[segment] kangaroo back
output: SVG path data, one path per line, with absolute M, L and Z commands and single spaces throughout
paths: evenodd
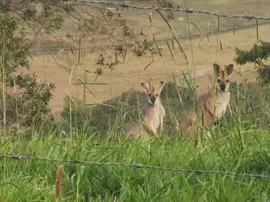
M 124 133 L 127 137 L 128 138 L 135 140 L 141 139 L 145 140 L 149 140 L 150 136 L 145 132 L 141 130 L 141 126 L 139 122 L 137 123 L 127 124 L 123 126 L 123 131 Z

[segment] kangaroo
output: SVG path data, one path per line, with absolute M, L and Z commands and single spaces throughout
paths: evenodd
M 149 103 L 145 105 L 142 109 L 142 113 L 143 117 L 142 122 L 138 122 L 134 124 L 128 125 L 128 126 L 124 128 L 124 133 L 128 136 L 133 138 L 136 139 L 140 138 L 141 134 L 140 128 L 142 124 L 143 125 L 152 133 L 157 137 L 158 128 L 160 129 L 159 132 L 161 133 L 163 129 L 163 121 L 165 114 L 165 110 L 162 104 L 160 99 L 160 95 L 161 91 L 165 84 L 163 80 L 159 82 L 159 86 L 156 90 L 152 84 L 151 86 L 150 81 L 147 83 L 141 83 L 141 85 L 145 90 Z M 144 135 L 142 134 L 142 136 L 146 136 Z
M 218 64 L 214 63 L 213 66 L 213 70 L 216 77 L 214 86 L 207 92 L 203 94 L 199 97 L 200 109 L 198 113 L 194 110 L 187 112 L 184 117 L 178 120 L 178 124 L 183 132 L 195 132 L 198 126 L 198 122 L 201 121 L 203 127 L 210 127 L 218 121 L 223 117 L 227 109 L 230 100 L 230 96 L 231 96 L 229 91 L 230 79 L 229 79 L 233 71 L 234 65 L 232 64 L 227 65 L 223 70 Z

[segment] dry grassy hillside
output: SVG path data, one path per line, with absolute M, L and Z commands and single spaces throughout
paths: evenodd
M 116 65 L 114 71 L 106 70 L 103 75 L 96 78 L 94 73 L 97 67 L 96 62 L 98 56 L 102 53 L 114 60 L 114 52 L 107 49 L 92 51 L 88 50 L 80 52 L 80 63 L 78 66 L 78 50 L 61 52 L 61 45 L 52 45 L 56 50 L 49 52 L 42 52 L 42 45 L 46 45 L 56 43 L 58 39 L 67 40 L 64 36 L 66 32 L 72 33 L 72 22 L 66 19 L 65 26 L 55 34 L 56 38 L 51 36 L 49 37 L 39 38 L 41 46 L 39 54 L 33 54 L 31 61 L 31 71 L 35 72 L 41 79 L 45 79 L 55 84 L 56 88 L 51 104 L 54 113 L 57 114 L 62 110 L 63 100 L 66 95 L 71 95 L 82 98 L 83 88 L 73 85 L 69 85 L 69 78 L 74 82 L 79 78 L 84 80 L 84 70 L 88 69 L 87 82 L 103 82 L 107 85 L 92 85 L 88 86 L 95 96 L 87 92 L 87 103 L 99 103 L 109 99 L 133 88 L 141 91 L 140 82 L 150 78 L 157 80 L 161 79 L 168 81 L 173 80 L 173 74 L 177 77 L 181 75 L 183 71 L 195 70 L 200 90 L 205 90 L 209 83 L 208 76 L 212 69 L 212 64 L 216 62 L 223 66 L 229 63 L 234 63 L 233 59 L 235 55 L 235 46 L 244 49 L 249 49 L 256 41 L 256 31 L 255 27 L 234 32 L 232 31 L 209 36 L 209 43 L 205 37 L 198 48 L 199 38 L 190 41 L 186 39 L 179 39 L 187 56 L 189 62 L 188 66 L 177 45 L 173 51 L 174 61 L 165 42 L 159 44 L 159 48 L 162 49 L 162 57 L 155 53 L 153 63 L 150 54 L 145 55 L 141 57 L 137 57 L 129 50 L 123 64 Z M 269 1 L 234 1 L 221 1 L 217 3 L 213 1 L 188 1 L 187 6 L 191 8 L 201 9 L 230 14 L 244 14 L 246 13 L 263 16 L 268 16 L 268 12 Z M 142 29 L 144 34 L 151 40 L 152 34 L 148 17 L 150 11 L 139 11 L 134 9 L 123 11 L 122 15 L 133 28 L 138 31 Z M 193 35 L 200 33 L 193 25 L 188 26 L 187 19 L 184 13 L 175 13 L 175 19 L 170 21 L 174 28 L 177 36 L 187 37 L 189 27 Z M 215 30 L 217 21 L 216 17 L 194 14 L 189 14 L 189 20 L 197 25 L 202 31 L 206 28 Z M 166 24 L 157 13 L 153 13 L 153 25 L 157 39 L 162 39 L 171 37 L 171 33 Z M 221 18 L 220 23 L 220 30 L 247 25 L 253 25 L 255 21 Z M 115 41 L 110 41 L 108 36 L 104 38 L 95 36 L 90 40 L 84 40 L 81 47 L 97 47 L 105 45 L 115 44 Z M 270 28 L 269 25 L 259 26 L 259 38 L 268 41 Z M 255 77 L 251 72 L 246 74 L 250 81 L 254 81 Z M 234 73 L 233 80 L 237 80 L 242 81 L 244 78 Z M 181 0 L 178 5 L 185 5 Z M 252 68 L 252 65 L 243 67 L 244 68 Z M 71 78 L 70 70 L 74 70 Z M 222 45 L 222 51 L 220 48 L 220 40 Z M 235 68 L 240 70 L 241 66 Z M 150 4 L 143 4 L 142 5 L 147 6 Z M 78 46 L 75 42 L 74 47 Z M 146 70 L 143 69 L 148 65 Z

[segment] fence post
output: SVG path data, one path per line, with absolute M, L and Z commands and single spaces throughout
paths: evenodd
M 220 16 L 217 16 L 218 19 L 216 20 L 218 20 L 217 25 L 217 36 L 219 36 L 220 28 Z M 218 39 L 220 48 L 220 50 L 224 50 L 223 49 L 222 43 L 220 39 Z
M 64 167 L 61 165 L 57 167 L 56 183 L 55 197 L 56 201 L 56 202 L 60 201 L 58 200 L 61 199 L 62 190 L 62 186 L 64 173 Z
M 85 68 L 84 82 L 83 86 L 84 84 L 83 89 L 83 104 L 86 104 L 86 90 L 87 78 L 87 74 L 88 72 Z
M 259 42 L 259 34 L 258 25 L 259 27 L 258 23 L 258 19 L 256 19 L 256 31 L 257 43 Z

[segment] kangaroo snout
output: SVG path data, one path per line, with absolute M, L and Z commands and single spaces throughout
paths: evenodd
M 223 93 L 226 89 L 226 85 L 225 84 L 221 84 L 220 87 L 220 88 Z
M 150 101 L 153 105 L 155 103 L 156 99 L 156 97 L 155 96 L 151 96 L 150 99 Z

